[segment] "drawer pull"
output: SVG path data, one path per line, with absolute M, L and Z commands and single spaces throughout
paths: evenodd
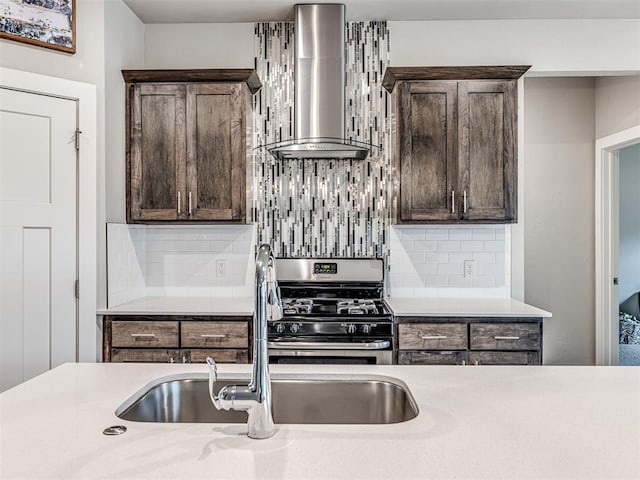
M 201 334 L 200 336 L 203 338 L 225 338 L 226 336 L 226 334 Z
M 445 335 L 427 335 L 420 337 L 424 340 L 434 340 L 445 339 L 449 337 Z
M 521 338 L 518 336 L 494 336 L 494 339 L 497 340 L 518 340 Z
M 133 333 L 132 332 L 131 337 L 137 338 L 139 337 L 146 338 L 150 338 L 155 337 L 157 336 L 153 333 Z

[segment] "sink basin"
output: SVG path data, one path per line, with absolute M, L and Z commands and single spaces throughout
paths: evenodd
M 373 375 L 272 375 L 271 379 L 274 423 L 281 424 L 387 424 L 403 422 L 418 416 L 417 405 L 408 387 L 400 380 L 389 377 Z M 183 374 L 159 378 L 144 387 L 116 409 L 116 415 L 125 420 L 143 422 L 209 423 L 247 423 L 246 412 L 218 410 L 212 405 L 208 390 L 208 376 L 204 374 Z M 216 390 L 227 384 L 248 384 L 248 378 L 222 378 L 216 384 Z

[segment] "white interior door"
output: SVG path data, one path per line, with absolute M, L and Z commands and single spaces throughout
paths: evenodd
M 0 88 L 0 392 L 64 362 L 75 361 L 77 356 L 77 319 L 75 289 L 77 274 L 77 153 L 74 140 L 77 126 L 77 101 L 28 92 Z

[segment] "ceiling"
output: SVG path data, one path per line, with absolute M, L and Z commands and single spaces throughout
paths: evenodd
M 609 19 L 618 18 L 635 19 L 640 18 L 640 0 L 341 0 L 328 1 L 303 1 L 299 3 L 345 3 L 347 20 L 477 20 L 500 19 Z M 295 1 L 279 0 L 123 0 L 144 23 L 225 23 L 292 20 Z

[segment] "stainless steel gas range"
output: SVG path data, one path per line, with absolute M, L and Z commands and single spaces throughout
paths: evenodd
M 276 273 L 281 292 L 284 315 L 281 320 L 269 322 L 268 331 L 269 363 L 303 364 L 316 363 L 353 364 L 392 364 L 393 338 L 392 315 L 383 301 L 383 262 L 379 259 L 336 259 L 316 258 L 294 259 L 289 258 L 276 260 Z

